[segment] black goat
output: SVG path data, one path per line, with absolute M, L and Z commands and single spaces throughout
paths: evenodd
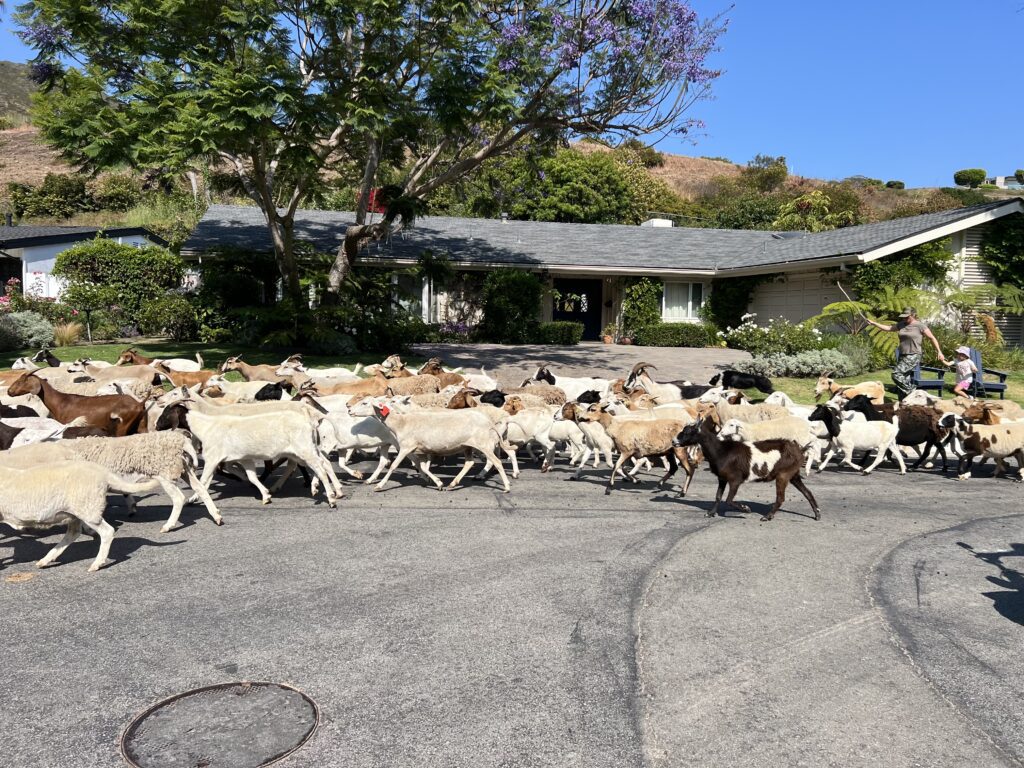
M 766 394 L 771 394 L 775 391 L 771 380 L 765 376 L 756 374 L 748 374 L 729 369 L 720 374 L 723 387 L 742 390 L 749 389 L 756 389 Z M 718 379 L 718 374 L 710 381 L 714 384 Z
M 948 431 L 940 425 L 941 414 L 929 406 L 900 406 L 897 413 L 895 404 L 887 403 L 880 405 L 874 405 L 866 395 L 857 395 L 846 402 L 843 410 L 861 412 L 868 421 L 892 421 L 895 415 L 899 415 L 899 428 L 896 440 L 897 445 L 915 447 L 921 444 L 925 446 L 918 460 L 910 469 L 916 470 L 928 457 L 934 447 L 942 460 L 942 472 L 947 471 L 947 458 L 945 447 Z
M 8 450 L 19 433 L 23 432 L 23 428 L 13 427 L 0 423 L 0 450 Z
M 53 355 L 49 348 L 43 348 L 32 357 L 30 361 L 37 363 L 46 362 L 49 367 L 60 367 L 62 363 L 60 360 Z
M 596 390 L 587 390 L 579 395 L 576 399 L 576 402 L 580 404 L 593 404 L 601 402 L 601 394 Z
M 750 507 L 734 501 L 738 488 L 748 480 L 767 481 L 774 480 L 776 484 L 776 501 L 771 510 L 760 519 L 770 522 L 785 501 L 785 490 L 790 483 L 797 487 L 811 505 L 815 520 L 820 520 L 821 514 L 815 498 L 799 476 L 805 458 L 800 446 L 792 440 L 774 440 L 758 441 L 752 444 L 719 440 L 712 419 L 703 419 L 685 427 L 674 440 L 674 445 L 684 447 L 699 444 L 713 474 L 719 479 L 715 502 L 707 516 L 712 517 L 718 514 L 726 484 L 730 487 L 725 503 L 749 514 Z
M 35 410 L 27 406 L 19 404 L 12 406 L 4 405 L 0 404 L 0 418 L 38 417 L 39 415 Z
M 479 402 L 491 405 L 500 409 L 505 404 L 506 394 L 500 390 L 494 389 L 480 394 L 477 398 Z

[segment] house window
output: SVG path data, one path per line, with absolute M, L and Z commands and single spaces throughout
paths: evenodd
M 664 322 L 678 322 L 698 319 L 699 311 L 703 304 L 704 296 L 704 283 L 674 282 L 664 282 L 662 317 Z

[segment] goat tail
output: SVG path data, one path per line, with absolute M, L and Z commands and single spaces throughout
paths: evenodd
M 201 369 L 204 367 L 204 360 L 200 352 L 197 351 L 195 354 L 195 357 Z
M 128 493 L 133 494 L 144 493 L 155 489 L 160 485 L 159 481 L 154 478 L 150 478 L 145 481 L 137 483 L 132 483 L 126 480 L 122 477 L 108 471 L 106 480 L 108 488 L 117 492 L 125 494 Z

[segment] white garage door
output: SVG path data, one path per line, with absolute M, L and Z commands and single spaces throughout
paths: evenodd
M 805 273 L 788 276 L 776 282 L 763 284 L 757 288 L 751 302 L 749 311 L 757 313 L 757 323 L 762 324 L 772 317 L 782 317 L 792 322 L 800 322 L 818 314 L 826 304 L 844 300 L 842 294 L 833 282 L 834 277 L 817 273 Z

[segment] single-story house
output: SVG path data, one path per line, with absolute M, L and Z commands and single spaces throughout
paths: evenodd
M 61 290 L 60 281 L 51 275 L 57 254 L 80 242 L 94 239 L 98 236 L 114 239 L 119 243 L 142 247 L 150 245 L 167 245 L 166 241 L 143 228 L 109 228 L 66 226 L 0 226 L 0 284 L 4 284 L 12 277 L 20 279 L 24 290 L 43 297 L 58 298 Z
M 820 312 L 823 305 L 843 299 L 835 283 L 834 270 L 869 262 L 924 243 L 949 237 L 954 255 L 955 279 L 965 285 L 989 280 L 986 266 L 976 260 L 985 225 L 999 217 L 1024 212 L 1024 200 L 1009 199 L 964 208 L 816 233 L 678 228 L 656 219 L 643 226 L 581 224 L 426 216 L 384 241 L 367 244 L 358 259 L 361 264 L 389 267 L 413 266 L 425 250 L 446 255 L 457 270 L 474 271 L 510 266 L 539 272 L 558 294 L 580 297 L 576 302 L 547 302 L 543 319 L 574 319 L 585 323 L 585 338 L 597 338 L 603 326 L 616 320 L 621 300 L 622 277 L 649 276 L 663 281 L 663 321 L 695 321 L 714 277 L 779 273 L 780 280 L 759 285 L 748 308 L 762 319 L 781 316 L 797 323 Z M 181 252 L 187 258 L 200 258 L 224 248 L 267 253 L 272 247 L 262 214 L 256 207 L 211 205 Z M 327 253 L 336 251 L 355 215 L 345 212 L 307 210 L 296 212 L 296 237 Z M 443 321 L 455 297 L 425 281 L 411 288 L 423 297 L 416 307 L 426 322 Z M 1021 317 L 1005 317 L 1000 320 L 1007 342 L 1022 344 L 1024 338 Z

